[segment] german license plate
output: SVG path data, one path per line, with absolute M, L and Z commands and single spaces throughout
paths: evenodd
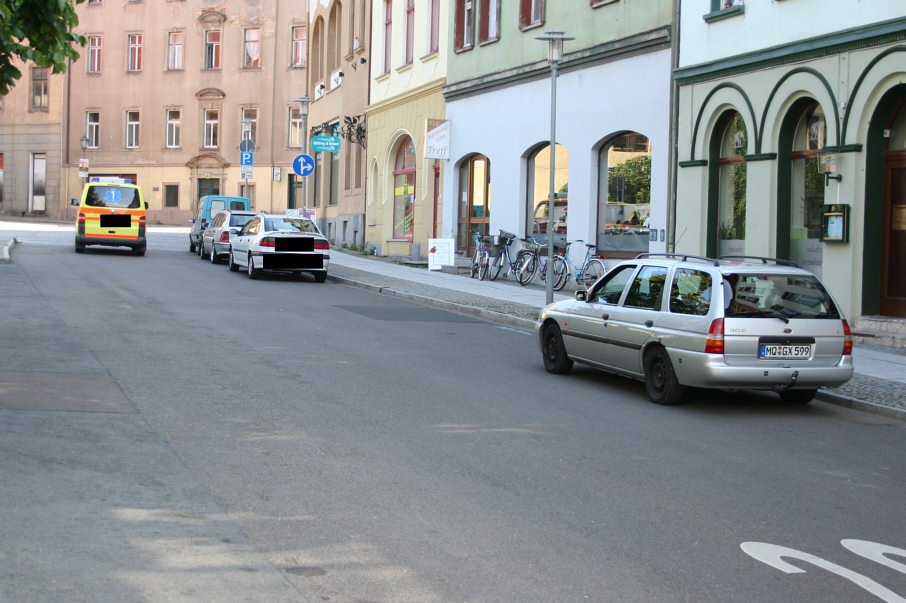
M 759 347 L 759 359 L 786 360 L 806 360 L 810 358 L 812 354 L 812 345 L 806 344 L 761 344 Z

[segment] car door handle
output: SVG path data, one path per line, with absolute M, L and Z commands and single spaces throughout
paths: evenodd
M 652 327 L 654 324 L 653 320 L 648 320 L 644 323 L 646 327 Z
M 603 314 L 602 317 L 603 320 L 609 320 L 609 314 Z

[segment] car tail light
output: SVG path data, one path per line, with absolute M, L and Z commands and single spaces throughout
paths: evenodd
M 844 334 L 844 338 L 843 355 L 852 355 L 853 346 L 852 333 L 847 321 L 843 318 L 842 322 Z
M 86 222 L 86 215 L 83 213 L 79 213 L 78 216 L 78 224 L 83 226 Z
M 229 232 L 227 231 L 223 231 L 220 237 L 220 242 L 228 242 L 230 241 Z
M 705 346 L 705 353 L 722 354 L 724 353 L 724 318 L 719 318 L 713 320 L 710 326 Z
M 330 249 L 328 241 L 322 239 L 320 240 L 315 240 L 314 245 L 314 250 L 328 250 Z
M 259 242 L 260 247 L 266 247 L 275 248 L 275 241 L 274 237 L 265 237 Z

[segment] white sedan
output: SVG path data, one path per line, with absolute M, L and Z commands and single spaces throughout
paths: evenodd
M 249 277 L 254 279 L 263 271 L 297 274 L 311 273 L 317 283 L 326 281 L 329 258 L 329 243 L 312 220 L 304 217 L 292 217 L 285 215 L 258 214 L 247 222 L 232 240 L 228 257 L 228 263 L 230 271 L 238 271 L 240 267 L 245 268 Z

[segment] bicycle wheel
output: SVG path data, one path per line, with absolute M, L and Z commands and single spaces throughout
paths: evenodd
M 537 270 L 537 260 L 534 254 L 526 254 L 519 263 L 516 269 L 516 276 L 520 285 L 525 286 L 533 279 Z
M 581 283 L 585 288 L 588 288 L 604 275 L 607 271 L 603 262 L 598 259 L 591 259 L 585 267 L 580 277 Z
M 479 260 L 478 269 L 478 278 L 482 281 L 486 279 L 488 272 L 490 259 L 489 254 L 486 250 L 482 250 Z
M 470 277 L 475 278 L 478 273 L 478 269 L 480 258 L 481 253 L 481 249 L 477 248 L 473 257 L 472 262 L 470 268 Z
M 567 262 L 561 256 L 556 256 L 553 261 L 552 271 L 552 275 L 554 279 L 552 287 L 553 291 L 560 291 L 565 285 L 568 279 L 569 273 Z
M 488 277 L 493 281 L 497 279 L 501 271 L 503 265 L 504 259 L 504 253 L 502 252 L 495 256 L 492 260 L 489 269 Z

